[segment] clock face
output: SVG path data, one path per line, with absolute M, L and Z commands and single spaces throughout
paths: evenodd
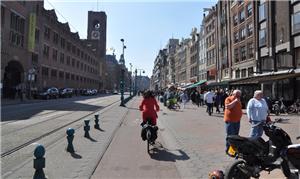
M 98 31 L 92 31 L 91 36 L 92 39 L 100 39 L 100 32 Z
M 99 22 L 95 24 L 94 27 L 96 30 L 100 29 L 100 23 Z

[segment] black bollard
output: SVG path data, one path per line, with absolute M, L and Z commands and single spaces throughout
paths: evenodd
M 96 129 L 100 129 L 99 122 L 99 114 L 97 113 L 94 115 L 95 119 L 95 123 L 94 128 Z
M 72 141 L 73 142 L 75 130 L 72 128 L 68 128 L 67 131 L 66 130 L 68 144 L 67 149 L 68 152 L 73 153 L 75 152 L 73 145 Z
M 35 160 L 34 158 L 34 163 L 33 167 L 35 168 L 35 172 L 33 178 L 34 179 L 44 179 L 46 178 L 44 173 L 43 168 L 45 168 L 45 157 L 44 159 L 45 150 L 44 146 L 39 144 L 35 149 L 34 151 L 34 155 L 36 158 Z
M 84 136 L 85 137 L 89 138 L 90 137 L 89 132 L 90 128 L 89 124 L 90 120 L 84 120 L 85 125 L 84 128 L 85 133 Z

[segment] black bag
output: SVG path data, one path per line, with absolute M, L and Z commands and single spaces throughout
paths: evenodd
M 147 138 L 146 133 L 147 130 L 145 129 L 149 129 L 151 133 L 151 139 L 149 140 L 154 141 L 157 139 L 157 133 L 158 127 L 156 126 L 146 126 L 148 127 L 143 127 L 141 131 L 141 137 L 144 142 Z

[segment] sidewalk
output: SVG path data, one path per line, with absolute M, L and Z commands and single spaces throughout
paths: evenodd
M 215 110 L 211 117 L 205 112 L 207 107 L 199 107 L 189 104 L 187 109 L 181 109 L 177 111 L 167 109 L 161 102 L 160 104 L 162 111 L 159 115 L 159 121 L 164 126 L 170 130 L 177 143 L 177 146 L 181 146 L 181 150 L 185 151 L 190 158 L 190 160 L 177 162 L 178 167 L 177 167 L 181 174 L 182 178 L 207 178 L 210 171 L 217 170 L 225 171 L 226 168 L 234 159 L 225 155 L 225 130 L 223 118 L 223 114 L 215 114 Z M 296 116 L 289 116 L 291 122 L 287 123 L 277 124 L 281 127 L 294 139 L 296 135 L 298 135 L 300 123 Z M 265 179 L 280 179 L 285 178 L 280 170 L 274 170 L 269 174 L 266 172 L 262 172 L 260 178 Z M 241 120 L 240 136 L 249 136 L 250 128 L 246 115 L 244 114 Z M 271 116 L 272 120 L 277 116 Z
M 109 145 L 116 131 L 119 127 L 128 112 L 128 108 L 120 107 L 118 103 L 100 112 L 100 122 L 99 122 L 101 130 L 94 129 L 94 116 L 87 117 L 87 119 L 91 119 L 90 124 L 90 139 L 84 138 L 83 122 L 83 120 L 70 126 L 76 129 L 73 143 L 75 151 L 74 155 L 67 152 L 66 153 L 67 141 L 65 137 L 57 141 L 56 143 L 49 146 L 45 146 L 46 150 L 45 158 L 46 164 L 44 171 L 47 178 L 59 179 L 62 178 L 76 178 L 80 179 L 85 178 L 90 178 L 91 176 Z M 8 173 L 2 178 L 32 178 L 34 174 L 33 162 L 34 156 L 18 166 L 16 166 L 17 171 L 12 171 L 12 173 Z M 43 144 L 47 137 L 36 143 Z M 130 101 L 125 105 L 129 105 L 132 102 Z

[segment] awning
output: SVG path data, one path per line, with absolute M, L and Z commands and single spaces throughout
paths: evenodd
M 229 85 L 229 81 L 222 81 L 220 82 L 213 82 L 208 84 L 207 86 L 209 87 L 220 86 L 224 86 Z
M 261 83 L 275 81 L 280 80 L 293 78 L 298 77 L 300 77 L 300 73 L 287 73 L 283 74 L 272 74 L 256 76 L 251 77 L 244 79 L 235 80 L 230 82 L 230 85 L 244 85 L 255 84 L 259 84 Z
M 186 88 L 193 88 L 205 83 L 207 80 L 202 80 L 189 86 Z

